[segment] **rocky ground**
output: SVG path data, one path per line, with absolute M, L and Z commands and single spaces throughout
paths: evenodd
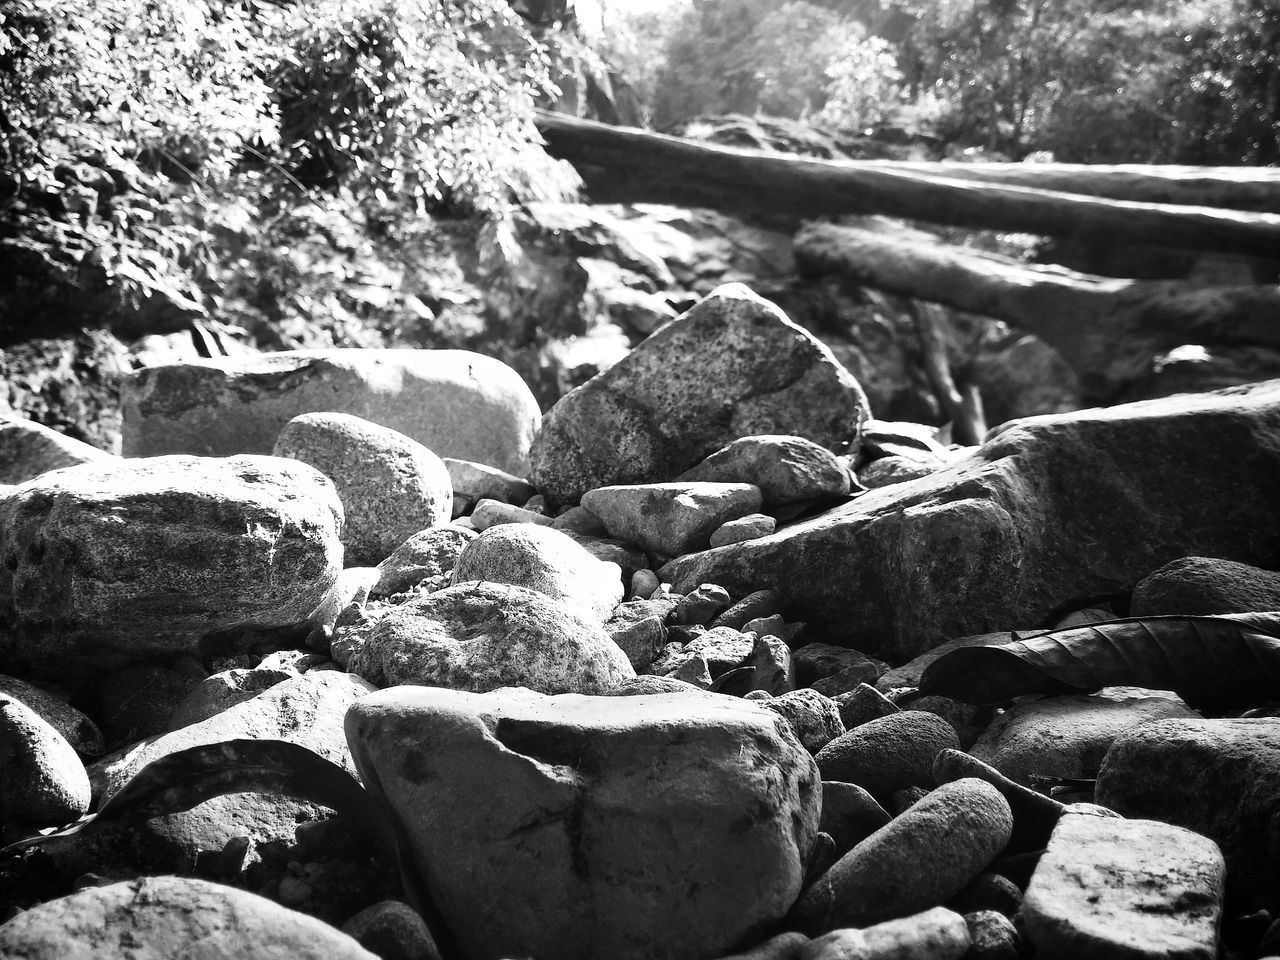
M 188 361 L 123 373 L 121 458 L 18 417 L 0 422 L 0 795 L 3 957 L 630 958 L 1243 958 L 1280 955 L 1280 447 L 1280 381 L 1006 423 L 976 448 L 944 444 L 923 424 L 886 420 L 833 351 L 745 286 L 721 286 L 544 414 L 524 379 L 504 364 L 468 351 L 337 350 Z

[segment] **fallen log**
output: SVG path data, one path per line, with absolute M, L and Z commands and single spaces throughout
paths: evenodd
M 617 127 L 545 112 L 537 120 L 551 155 L 569 161 L 579 170 L 593 202 L 660 202 L 713 208 L 795 227 L 803 220 L 841 214 L 879 214 L 964 227 L 1094 239 L 1112 244 L 1124 243 L 1211 250 L 1280 259 L 1280 214 L 1254 213 L 1205 207 L 1125 201 L 909 171 L 881 164 L 863 166 L 700 143 L 632 128 Z
M 862 285 L 999 319 L 1037 336 L 1056 349 L 1079 376 L 1082 392 L 1090 402 L 1111 402 L 1150 371 L 1153 357 L 1184 344 L 1280 347 L 1280 285 L 1200 287 L 1181 281 L 1142 281 L 1101 278 L 1057 268 L 1034 266 L 918 239 L 905 240 L 859 228 L 817 223 L 808 225 L 796 235 L 794 247 L 797 269 L 804 275 L 839 275 Z

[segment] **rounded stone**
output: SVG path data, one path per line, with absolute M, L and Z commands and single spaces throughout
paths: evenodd
M 52 693 L 16 678 L 0 674 L 0 694 L 7 695 L 21 702 L 57 730 L 82 757 L 97 757 L 105 750 L 104 735 L 97 725 L 86 715 Z
M 681 475 L 678 479 L 690 481 L 733 482 L 752 483 L 761 489 L 765 505 L 771 506 L 799 502 L 826 496 L 848 495 L 850 488 L 850 475 L 833 452 L 804 437 L 777 435 L 756 435 L 736 439 Z
M 830 742 L 845 732 L 837 705 L 829 698 L 811 689 L 806 688 L 784 692 L 762 704 L 764 708 L 775 712 L 787 719 L 802 744 L 812 753 L 817 754 Z
M 286 424 L 276 441 L 273 454 L 308 463 L 333 480 L 346 514 L 342 537 L 348 566 L 369 566 L 383 561 L 414 532 L 449 522 L 452 514 L 452 484 L 444 462 L 424 445 L 394 430 L 349 414 L 321 412 L 299 415 Z
M 823 800 L 820 829 L 832 837 L 839 855 L 844 854 L 890 821 L 892 816 L 865 790 L 853 784 L 824 780 L 822 784 Z
M 90 783 L 82 762 L 66 739 L 25 704 L 4 694 L 0 694 L 0 823 L 7 825 L 24 824 L 35 827 L 62 825 L 78 819 L 88 810 L 90 802 Z
M 375 903 L 349 918 L 342 926 L 342 931 L 384 960 L 440 960 L 440 951 L 428 927 L 420 915 L 407 904 L 392 899 Z
M 883 804 L 889 802 L 896 791 L 913 786 L 930 786 L 934 785 L 933 764 L 938 753 L 945 749 L 960 747 L 954 727 L 932 713 L 908 710 L 872 720 L 844 733 L 822 748 L 816 759 L 824 778 L 857 784 L 865 788 Z
M 429 579 L 438 585 L 437 589 L 448 585 L 454 567 L 465 546 L 477 537 L 476 533 L 451 525 L 445 525 L 420 531 L 411 536 L 378 565 L 378 580 L 369 593 L 385 596 L 406 591 Z
M 1280 573 L 1230 560 L 1191 556 L 1172 561 L 1147 576 L 1134 587 L 1130 615 L 1137 617 L 1172 615 L 1213 615 L 1280 610 Z

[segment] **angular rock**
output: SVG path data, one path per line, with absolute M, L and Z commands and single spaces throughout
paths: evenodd
M 59 826 L 75 821 L 89 809 L 90 785 L 83 764 L 72 747 L 61 734 L 23 703 L 0 693 L 0 824 L 7 826 L 26 825 L 36 827 Z
M 1022 910 L 1027 937 L 1036 957 L 1045 960 L 1074 960 L 1083 956 L 1100 960 L 1211 960 L 1218 956 L 1218 928 L 1222 917 L 1225 865 L 1215 842 L 1184 828 L 1147 820 L 1106 819 L 1068 814 L 1060 820 L 1027 888 Z
M 816 938 L 801 951 L 799 960 L 958 960 L 965 956 L 971 945 L 969 929 L 964 916 L 942 907 L 935 907 L 914 915 L 880 923 L 861 929 L 840 929 Z
M 1280 529 L 1280 380 L 1217 391 L 1017 421 L 965 458 L 931 476 L 902 487 L 877 489 L 825 514 L 791 525 L 770 537 L 678 559 L 658 572 L 679 592 L 702 582 L 718 582 L 733 593 L 766 587 L 776 590 L 804 614 L 816 637 L 884 657 L 907 659 L 950 638 L 1036 624 L 1077 598 L 1125 592 L 1154 569 L 1178 556 L 1225 555 L 1257 566 L 1273 561 Z M 1203 510 L 1208 501 L 1221 509 Z
M 410 537 L 378 565 L 379 578 L 369 593 L 384 596 L 406 591 L 425 580 L 437 582 L 440 588 L 447 585 L 453 569 L 465 546 L 476 538 L 477 534 L 449 525 L 422 530 Z
M 582 504 L 600 518 L 612 536 L 639 545 L 654 556 L 666 558 L 706 548 L 711 534 L 725 522 L 756 512 L 761 506 L 759 489 L 749 484 L 690 483 L 652 483 L 640 485 L 599 487 L 582 494 Z M 690 593 L 698 584 L 688 584 L 681 592 Z
M 996 787 L 1008 802 L 1013 815 L 1013 829 L 1006 852 L 1011 853 L 1043 849 L 1059 819 L 1067 808 L 1059 801 L 1011 780 L 995 768 L 968 754 L 956 749 L 947 749 L 940 752 L 934 760 L 933 770 L 936 783 L 941 784 L 965 778 L 982 779 Z
M 1280 610 L 1280 573 L 1235 561 L 1203 557 L 1184 557 L 1167 564 L 1147 576 L 1134 587 L 1130 614 L 1135 617 L 1170 615 L 1208 615 Z
M 952 725 L 933 714 L 907 710 L 864 723 L 831 741 L 818 753 L 816 760 L 824 779 L 853 783 L 864 788 L 883 804 L 889 801 L 895 791 L 914 786 L 933 786 L 933 761 L 942 750 L 960 746 Z
M 756 513 L 744 516 L 735 520 L 727 521 L 710 534 L 709 546 L 713 548 L 746 541 L 770 535 L 776 530 L 777 521 L 769 515 Z
M 805 892 L 790 915 L 797 927 L 814 935 L 847 926 L 857 927 L 905 916 L 946 903 L 984 870 L 1006 845 L 1013 821 L 1007 804 L 996 789 L 982 780 L 966 779 L 943 785 L 849 851 Z
M 782 638 L 768 634 L 756 636 L 750 655 L 742 662 L 742 666 L 751 669 L 750 690 L 764 692 L 774 697 L 784 697 L 790 692 L 795 692 L 794 671 L 792 666 L 790 649 Z M 832 720 L 839 719 L 837 709 Z M 820 739 L 816 736 L 811 742 L 816 743 Z M 822 696 L 813 690 L 813 696 Z M 841 724 L 839 732 L 844 732 Z
M 783 916 L 797 895 L 816 830 L 820 798 L 816 768 L 781 718 L 736 699 L 716 696 L 551 697 L 511 689 L 480 696 L 439 689 L 403 688 L 373 694 L 348 714 L 347 733 L 360 769 L 403 824 L 412 856 L 432 900 L 467 957 L 645 958 L 718 956 L 766 931 Z
M 890 814 L 864 789 L 853 784 L 823 780 L 822 785 L 823 799 L 819 829 L 831 836 L 836 846 L 837 854 L 841 856 L 885 825 L 891 820 Z
M 761 590 L 750 593 L 721 614 L 712 623 L 712 627 L 725 626 L 735 629 L 743 629 L 746 623 L 751 620 L 782 614 L 784 605 L 783 598 L 774 591 Z
M 906 457 L 893 455 L 875 459 L 857 471 L 857 479 L 862 488 L 875 489 L 898 484 L 928 476 L 944 466 L 942 461 L 924 461 Z
M 87 463 L 116 460 L 114 455 L 68 436 L 37 422 L 18 417 L 0 414 L 0 484 L 10 485 L 18 484 L 51 470 Z
M 279 458 L 251 456 L 220 459 L 174 456 L 90 464 L 59 470 L 23 484 L 0 501 L 0 662 L 43 675 L 85 674 L 103 663 L 166 659 L 180 653 L 231 653 L 246 649 L 265 634 L 299 628 L 336 579 L 341 566 L 341 507 L 331 482 L 309 465 Z
M 848 731 L 870 721 L 899 712 L 897 705 L 867 683 L 860 683 L 855 688 L 832 698 L 839 708 L 842 721 Z
M 670 616 L 670 622 L 675 625 L 690 625 L 709 626 L 715 617 L 730 606 L 730 597 L 727 591 L 715 584 L 701 584 L 678 601 Z
M 847 470 L 830 450 L 800 436 L 758 435 L 736 439 L 678 477 L 679 481 L 700 481 L 750 483 L 761 488 L 764 505 L 771 506 L 793 503 L 825 497 L 843 496 L 849 493 L 850 483 Z
M 1117 739 L 1108 752 L 1098 773 L 1097 802 L 1127 817 L 1156 820 L 1181 826 L 1215 840 L 1228 864 L 1228 884 L 1234 898 L 1271 905 L 1280 894 L 1280 734 L 1280 718 L 1160 721 L 1137 727 Z
M 539 592 L 510 584 L 472 582 L 459 584 L 396 607 L 375 622 L 365 641 L 353 652 L 347 668 L 378 685 L 417 684 L 483 692 L 506 686 L 523 686 L 546 693 L 602 693 L 636 674 L 625 654 L 595 621 Z
M 539 592 L 601 622 L 607 620 L 623 597 L 624 589 L 618 564 L 600 561 L 566 534 L 553 529 L 526 524 L 505 524 L 485 531 L 464 547 L 452 570 L 453 584 L 478 581 L 516 585 Z
M 1004 711 L 968 750 L 972 756 L 989 764 L 1014 781 L 1025 786 L 1033 786 L 1033 776 L 1094 779 L 1111 743 L 1130 729 L 1155 720 L 1178 718 L 1199 718 L 1198 714 L 1179 701 L 1160 697 L 1120 698 L 1099 694 L 1090 696 L 1059 696 L 1018 704 Z
M 569 508 L 555 517 L 550 524 L 555 528 L 573 534 L 580 534 L 597 537 L 607 536 L 608 532 L 603 523 L 590 511 L 580 505 Z
M 845 732 L 837 706 L 828 698 L 810 689 L 800 689 L 781 693 L 761 703 L 762 708 L 775 712 L 786 719 L 799 740 L 810 753 L 817 754 L 822 748 Z
M 611 638 L 626 654 L 634 669 L 640 671 L 647 669 L 660 654 L 667 641 L 666 619 L 677 601 L 667 599 L 645 600 L 630 600 L 618 605 L 604 627 Z
M 738 437 L 763 434 L 799 435 L 827 448 L 853 442 L 867 413 L 865 394 L 828 348 L 786 318 L 778 308 L 737 284 L 719 287 L 681 317 L 663 326 L 620 362 L 561 399 L 548 414 L 531 450 L 530 480 L 555 502 L 573 503 L 589 490 L 603 486 L 668 481 Z
M 0 693 L 20 702 L 61 734 L 81 757 L 96 757 L 105 750 L 105 742 L 102 732 L 90 718 L 58 697 L 40 688 L 13 677 L 0 675 Z
M 401 432 L 442 457 L 471 460 L 517 474 L 523 472 L 532 440 L 541 420 L 537 401 L 517 373 L 499 360 L 462 350 L 370 349 L 351 348 L 260 354 L 141 368 L 125 378 L 122 388 L 122 440 L 125 457 L 178 453 L 223 456 L 238 453 L 268 453 L 286 422 L 303 413 L 329 411 L 348 413 Z
M 1023 954 L 1020 935 L 1014 923 L 1005 915 L 992 909 L 964 913 L 971 941 L 967 960 L 1020 960 Z
M 0 927 L 0 955 L 33 960 L 65 960 L 69 957 L 93 957 L 97 960 L 165 960 L 245 956 L 299 960 L 378 960 L 350 937 L 321 921 L 296 912 L 260 896 L 216 883 L 181 877 L 147 877 L 89 889 L 33 907 Z
M 455 501 L 454 516 L 462 512 L 457 507 L 458 502 L 473 504 L 482 499 L 493 499 L 516 505 L 522 505 L 535 495 L 536 489 L 525 480 L 503 470 L 480 463 L 445 456 L 443 461 L 450 477 Z
M 347 566 L 370 566 L 383 561 L 414 532 L 450 521 L 452 508 L 452 487 L 446 466 L 430 449 L 401 433 L 349 414 L 321 412 L 296 416 L 285 425 L 275 443 L 273 454 L 310 464 L 334 481 L 345 515 L 342 536 Z
M 469 519 L 476 530 L 483 531 L 491 527 L 510 524 L 527 524 L 552 527 L 552 518 L 540 513 L 493 499 L 483 499 L 477 503 Z

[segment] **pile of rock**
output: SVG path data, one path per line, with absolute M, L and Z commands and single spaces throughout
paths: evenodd
M 12 420 L 0 432 L 8 457 L 0 500 L 0 673 L 0 775 L 5 902 L 0 954 L 172 957 L 198 949 L 266 955 L 499 958 L 835 958 L 1194 957 L 1259 957 L 1280 949 L 1280 721 L 1266 702 L 1231 716 L 1203 716 L 1171 692 L 1124 688 L 979 706 L 918 691 L 922 671 L 963 635 L 1068 622 L 1105 619 L 1104 602 L 1147 616 L 1276 610 L 1280 508 L 1280 383 L 1013 424 L 976 450 L 951 450 L 918 426 L 873 421 L 858 385 L 821 344 L 743 287 L 721 288 L 559 404 L 542 421 L 517 380 L 488 377 L 484 358 L 340 353 L 145 370 L 134 378 L 125 433 L 133 457 L 107 458 Z

